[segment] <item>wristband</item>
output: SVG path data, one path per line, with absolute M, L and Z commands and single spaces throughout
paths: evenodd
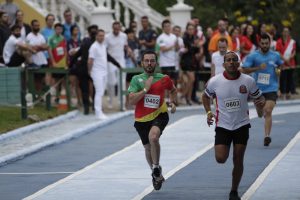
M 144 94 L 148 93 L 147 92 L 146 88 L 143 88 L 143 89 Z

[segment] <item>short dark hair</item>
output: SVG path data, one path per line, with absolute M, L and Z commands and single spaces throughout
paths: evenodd
M 60 23 L 56 23 L 54 26 L 54 28 L 60 27 L 63 28 L 63 25 Z
M 123 32 L 126 34 L 134 33 L 134 31 L 130 28 L 127 29 Z
M 89 34 L 93 28 L 94 29 L 98 30 L 99 29 L 98 26 L 99 25 L 93 24 L 89 26 L 87 30 L 88 30 Z
M 36 20 L 38 19 L 33 19 L 31 22 L 31 26 L 35 25 L 33 24 L 40 21 Z
M 16 24 L 12 26 L 11 29 L 12 32 L 16 30 L 16 29 L 20 29 L 22 28 L 18 25 Z
M 101 32 L 105 33 L 106 32 L 102 29 L 98 29 L 97 32 L 97 33 Z
M 147 19 L 148 21 L 148 16 L 142 16 L 141 19 Z
M 224 58 L 224 62 L 225 64 L 226 56 L 230 54 L 234 54 L 237 58 L 239 61 L 239 57 L 237 53 L 233 51 L 229 51 L 225 53 Z
M 70 33 L 72 34 L 74 29 L 76 28 L 80 29 L 79 28 L 76 24 L 73 24 L 70 28 Z
M 145 50 L 147 51 L 143 52 L 141 59 L 142 60 L 143 60 L 145 55 L 147 54 L 151 54 L 155 55 L 155 60 L 157 60 L 157 54 L 153 51 L 149 50 Z
M 114 21 L 112 25 L 112 26 L 116 25 L 120 25 L 122 24 L 118 21 Z
M 54 14 L 53 14 L 49 13 L 51 14 L 47 14 L 45 18 L 45 21 L 47 21 L 49 17 L 52 17 L 50 16 L 54 17 L 54 21 L 55 19 L 55 18 Z
M 170 20 L 166 19 L 164 20 L 163 20 L 161 25 L 162 27 L 163 28 L 165 24 L 169 24 L 167 23 L 171 24 Z
M 173 30 L 178 29 L 182 30 L 181 29 L 181 27 L 177 25 L 176 24 L 173 28 Z
M 64 11 L 63 15 L 64 15 L 69 12 L 70 12 L 72 11 L 68 8 L 65 10 Z
M 263 35 L 262 33 L 260 40 L 265 39 L 269 39 L 267 40 L 271 41 L 271 39 L 269 35 L 264 33 Z
M 218 40 L 218 42 L 217 43 L 221 42 L 225 42 L 228 46 L 228 40 L 226 38 L 222 37 Z

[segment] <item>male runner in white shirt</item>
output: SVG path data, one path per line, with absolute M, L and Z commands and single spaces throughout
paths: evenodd
M 245 74 L 240 73 L 238 69 L 240 65 L 238 56 L 235 52 L 231 51 L 225 54 L 224 59 L 224 65 L 225 71 L 222 73 L 215 76 L 210 79 L 202 96 L 202 101 L 207 114 L 207 122 L 209 126 L 213 124 L 213 118 L 215 118 L 216 127 L 215 132 L 216 132 L 215 139 L 215 158 L 218 163 L 225 163 L 229 155 L 231 143 L 233 142 L 233 161 L 234 167 L 232 173 L 232 184 L 231 191 L 229 195 L 229 200 L 240 200 L 238 193 L 238 188 L 243 172 L 243 162 L 249 134 L 250 123 L 248 105 L 248 97 L 253 98 L 256 105 L 261 107 L 265 104 L 265 100 L 261 92 L 256 85 L 255 80 L 251 77 Z M 210 98 L 216 98 L 216 114 L 213 114 L 211 110 Z

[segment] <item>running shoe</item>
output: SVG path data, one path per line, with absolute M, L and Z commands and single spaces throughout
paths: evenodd
M 237 191 L 231 191 L 229 195 L 229 200 L 241 200 L 241 198 L 239 196 Z
M 162 186 L 162 184 L 165 180 L 163 176 L 162 175 L 162 169 L 160 165 L 159 167 L 153 168 L 152 176 L 152 180 L 153 186 L 155 190 L 160 190 Z
M 269 146 L 269 145 L 271 142 L 271 137 L 268 136 L 264 138 L 264 146 Z

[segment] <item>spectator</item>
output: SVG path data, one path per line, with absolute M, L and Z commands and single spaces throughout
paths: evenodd
M 79 49 L 71 58 L 70 66 L 74 66 L 78 61 L 78 63 L 76 66 L 77 76 L 79 81 L 79 85 L 81 90 L 82 96 L 82 101 L 84 110 L 84 114 L 87 115 L 89 114 L 89 109 L 90 103 L 89 98 L 92 93 L 93 89 L 92 82 L 91 78 L 88 73 L 88 59 L 90 46 L 94 43 L 97 33 L 98 29 L 98 25 L 92 25 L 88 27 L 88 32 L 89 36 L 83 39 Z
M 19 25 L 17 26 L 21 27 L 21 38 L 24 42 L 25 40 L 27 35 L 31 32 L 31 28 L 30 25 L 26 24 L 24 21 L 24 14 L 22 10 L 18 10 L 15 15 L 16 15 L 15 25 Z
M 175 71 L 176 59 L 176 52 L 179 48 L 177 41 L 177 37 L 172 33 L 171 22 L 168 20 L 164 20 L 162 23 L 162 28 L 163 32 L 157 39 L 157 46 L 158 44 L 160 50 L 159 53 L 159 65 L 162 73 L 167 75 L 176 83 L 177 78 L 176 69 Z
M 268 33 L 267 32 L 267 25 L 264 23 L 260 23 L 258 27 L 258 33 L 256 35 L 256 39 L 258 45 L 261 37 L 261 35 Z
M 13 25 L 15 21 L 16 17 L 16 13 L 19 9 L 19 8 L 14 2 L 13 4 L 13 0 L 6 0 L 6 2 L 1 4 L 0 6 L 0 10 L 1 10 L 7 13 L 9 17 L 9 22 L 8 20 L 9 25 Z
M 7 66 L 12 67 L 20 66 L 26 61 L 29 67 L 33 67 L 32 58 L 31 60 L 32 53 L 36 53 L 36 51 L 28 45 L 20 38 L 21 36 L 21 29 L 22 28 L 17 25 L 13 25 L 11 29 L 12 34 L 6 42 L 3 51 L 3 58 Z
M 45 38 L 39 33 L 40 29 L 40 25 L 39 21 L 34 19 L 33 21 L 32 19 L 31 26 L 32 32 L 27 35 L 26 39 L 26 43 L 32 47 L 36 52 L 37 53 L 32 54 L 32 63 L 38 67 L 47 67 L 48 62 L 44 53 L 44 51 L 48 49 L 48 47 Z M 42 91 L 43 87 L 42 83 L 44 78 L 44 74 L 35 74 L 35 78 L 34 76 L 35 82 L 36 90 L 40 92 Z
M 58 23 L 54 25 L 55 30 L 55 34 L 51 37 L 48 40 L 49 49 L 48 51 L 50 56 L 51 66 L 54 67 L 61 67 L 65 68 L 67 65 L 67 43 L 63 35 L 62 36 L 63 30 L 63 25 L 59 23 Z
M 137 37 L 137 22 L 135 21 L 130 21 L 129 28 L 130 29 L 133 31 L 134 35 L 134 37 Z
M 121 32 L 121 26 L 120 22 L 117 21 L 113 23 L 112 28 L 112 33 L 107 34 L 105 38 L 105 41 L 107 45 L 107 50 L 110 55 L 116 59 L 119 64 L 123 67 L 125 67 L 125 55 L 124 50 L 126 50 L 128 54 L 129 52 L 130 51 L 128 47 L 127 36 L 125 33 Z M 115 86 L 118 85 L 119 81 L 119 71 L 114 64 L 110 63 L 108 65 L 108 80 L 107 85 L 109 97 L 109 108 L 112 108 L 113 97 L 114 93 Z M 122 84 L 124 88 L 122 88 L 118 87 L 119 91 L 119 95 L 122 95 L 121 91 L 125 89 L 125 76 Z M 125 106 L 124 108 L 121 109 L 125 109 Z M 125 96 L 124 99 L 125 101 Z
M 213 53 L 212 55 L 211 76 L 212 77 L 218 74 L 223 73 L 225 69 L 224 69 L 223 65 L 224 61 L 224 57 L 228 50 L 228 41 L 224 38 L 220 38 L 218 42 L 218 51 Z
M 211 70 L 211 54 L 209 52 L 208 47 L 210 40 L 213 35 L 213 29 L 210 27 L 209 26 L 206 30 L 206 40 L 203 46 L 204 58 L 203 65 L 205 73 L 206 72 L 210 72 Z M 210 78 L 210 74 L 206 73 L 202 76 L 201 75 L 202 80 L 206 83 L 209 79 Z
M 196 55 L 199 51 L 199 48 L 198 37 L 194 34 L 195 30 L 195 26 L 192 24 L 188 23 L 186 27 L 186 30 L 183 36 L 183 39 L 184 45 L 186 49 L 183 53 L 181 59 L 181 68 L 183 72 L 183 73 L 187 75 L 187 90 L 185 96 L 183 96 L 186 100 L 187 105 L 192 105 L 192 92 L 194 87 L 195 77 L 195 73 L 197 66 Z
M 81 44 L 81 40 L 78 38 L 79 30 L 78 26 L 74 25 L 72 25 L 70 30 L 71 32 L 71 39 L 67 42 L 67 46 L 68 56 L 69 57 L 68 61 L 72 60 L 71 59 L 76 53 L 78 51 Z M 77 76 L 77 68 L 76 66 L 80 63 L 75 63 L 73 66 L 69 65 L 69 74 L 71 89 L 71 96 L 77 98 L 78 105 L 81 105 L 80 94 L 82 92 L 80 92 L 78 80 L 76 74 Z
M 248 24 L 245 29 L 243 33 L 243 35 L 241 39 L 241 46 L 240 44 L 241 52 L 241 59 L 244 61 L 246 58 L 246 56 L 255 51 L 257 47 L 256 38 L 256 34 L 254 33 L 254 29 L 252 25 Z
M 32 32 L 27 35 L 26 39 L 26 43 L 32 47 L 35 51 L 35 52 L 32 56 L 32 62 L 36 65 L 40 67 L 44 67 L 47 66 L 48 63 L 43 51 L 48 50 L 48 46 L 44 37 L 39 33 L 40 29 L 40 25 L 39 21 L 34 19 L 33 21 L 32 19 L 31 26 Z
M 230 31 L 230 35 L 232 40 L 233 47 L 232 51 L 236 52 L 239 56 L 240 54 L 240 34 L 239 29 L 240 31 L 239 27 L 232 27 L 234 28 Z
M 209 51 L 211 54 L 216 51 L 218 50 L 218 40 L 222 37 L 226 38 L 228 42 L 228 49 L 231 50 L 232 50 L 232 41 L 229 34 L 227 33 L 226 29 L 226 25 L 225 21 L 221 19 L 221 20 L 218 21 L 218 30 L 215 35 L 211 38 L 209 45 Z
M 290 97 L 290 93 L 295 89 L 294 76 L 296 65 L 295 57 L 296 53 L 296 44 L 295 40 L 291 38 L 290 31 L 290 27 L 284 27 L 282 33 L 282 37 L 277 40 L 276 49 L 280 54 L 284 62 L 280 75 L 280 91 L 283 99 L 289 99 Z
M 64 36 L 67 42 L 68 41 L 71 39 L 71 34 L 70 30 L 73 25 L 76 25 L 77 27 L 77 24 L 72 22 L 73 18 L 72 20 L 72 13 L 70 9 L 68 9 L 64 11 L 64 17 L 65 23 L 63 24 L 64 32 Z M 79 29 L 78 39 L 82 38 L 81 37 L 81 34 Z
M 155 46 L 157 37 L 157 33 L 152 29 L 151 29 L 148 17 L 147 16 L 143 16 L 141 19 L 142 30 L 140 31 L 139 32 L 140 53 L 140 55 L 144 55 L 142 54 L 146 51 L 155 51 Z
M 3 50 L 5 43 L 9 37 L 11 33 L 9 26 L 8 19 L 9 18 L 7 13 L 3 12 L 0 11 L 0 63 L 4 63 L 3 56 Z
M 106 84 L 108 76 L 107 61 L 113 62 L 113 64 L 119 68 L 121 68 L 121 67 L 118 62 L 107 53 L 107 49 L 106 44 L 104 40 L 105 39 L 105 35 L 104 31 L 100 29 L 97 34 L 96 39 L 96 40 L 92 45 L 89 50 L 89 54 L 88 63 L 89 73 L 93 80 L 94 85 L 95 89 L 94 105 L 95 113 L 97 118 L 102 120 L 107 119 L 107 116 L 103 113 L 102 108 L 102 98 L 104 94 Z
M 54 26 L 55 16 L 52 14 L 48 14 L 45 18 L 46 26 L 43 30 L 42 28 L 41 34 L 43 35 L 46 40 L 47 42 L 49 38 L 55 34 L 55 31 L 53 27 Z

